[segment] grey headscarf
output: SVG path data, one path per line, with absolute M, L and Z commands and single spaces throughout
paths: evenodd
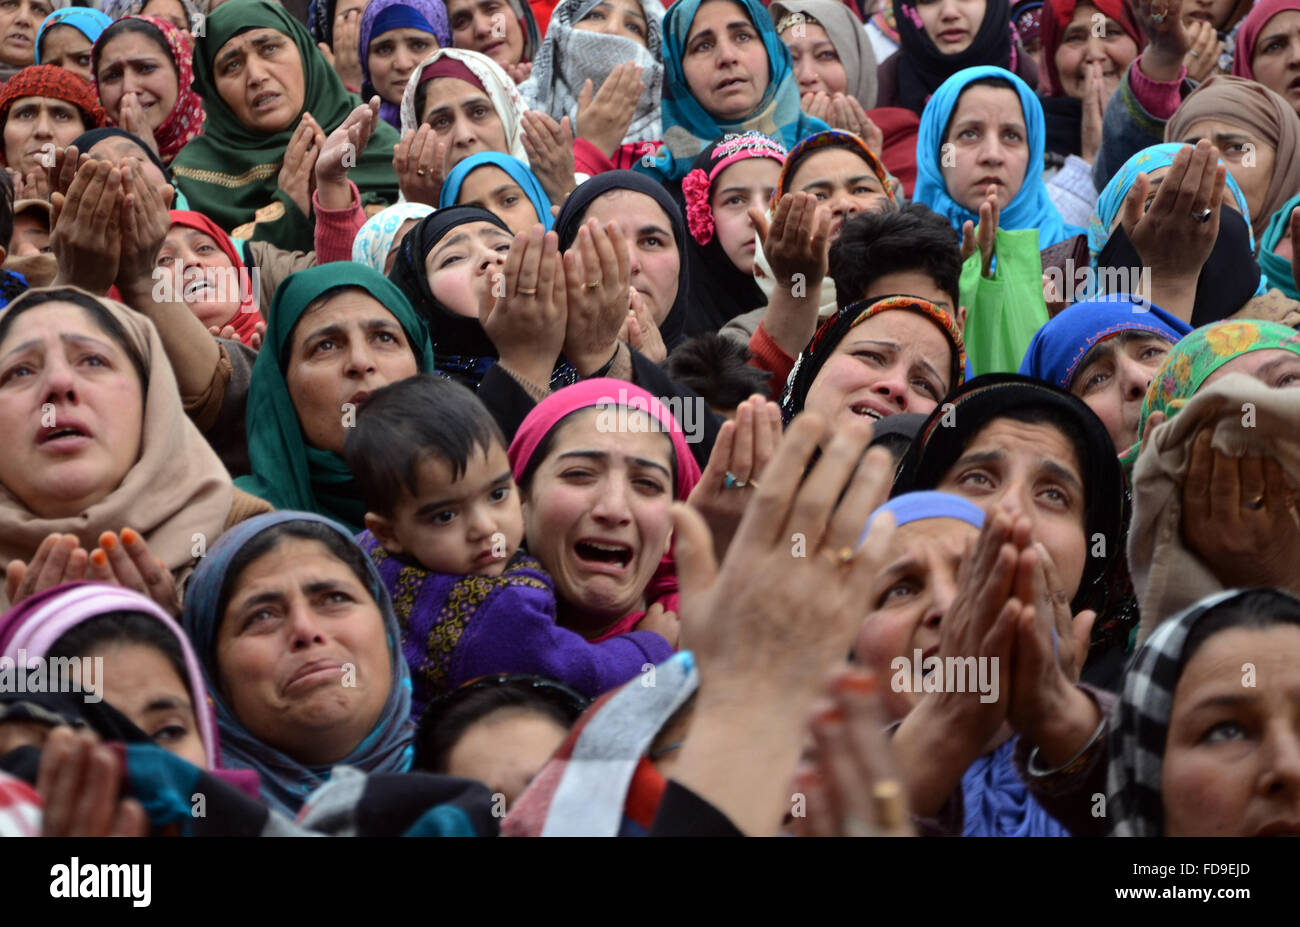
M 594 93 L 617 64 L 630 61 L 642 67 L 643 90 L 623 143 L 661 140 L 660 103 L 663 85 L 662 22 L 665 11 L 659 0 L 640 0 L 647 24 L 646 48 L 630 39 L 572 28 L 599 4 L 602 0 L 563 0 L 555 9 L 543 43 L 534 61 L 530 78 L 518 87 L 528 108 L 545 112 L 558 121 L 567 114 L 577 136 L 578 96 L 585 80 L 591 78 Z
M 782 30 L 782 20 L 793 14 L 802 14 L 810 21 L 822 26 L 833 44 L 846 72 L 847 80 L 846 93 L 859 101 L 865 110 L 877 106 L 877 61 L 864 27 L 843 4 L 832 0 L 774 0 L 768 9 L 779 34 Z

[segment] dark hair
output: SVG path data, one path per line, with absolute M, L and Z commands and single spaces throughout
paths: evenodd
M 501 674 L 474 681 L 431 702 L 419 722 L 415 738 L 414 769 L 438 773 L 446 773 L 451 753 L 471 726 L 500 711 L 529 712 L 550 720 L 567 731 L 586 707 L 588 700 L 565 684 L 536 676 Z
M 959 287 L 962 262 L 959 239 L 955 230 L 947 220 L 921 203 L 909 203 L 894 211 L 860 213 L 845 223 L 838 238 L 830 247 L 828 268 L 836 286 L 837 300 L 842 307 L 863 299 L 867 290 L 876 279 L 891 273 L 917 271 L 927 274 L 942 291 L 951 297 L 951 311 L 955 314 L 960 303 Z
M 278 523 L 257 534 L 235 553 L 226 571 L 217 604 L 217 623 L 219 627 L 232 594 L 245 570 L 263 556 L 273 551 L 286 539 L 314 540 L 323 544 L 334 557 L 349 567 L 359 582 L 373 597 L 375 593 L 372 583 L 369 561 L 365 552 L 353 542 L 328 525 L 316 521 L 297 520 Z
M 748 364 L 749 351 L 743 344 L 717 333 L 706 333 L 690 339 L 672 351 L 665 364 L 666 371 L 671 378 L 697 393 L 715 410 L 733 410 L 755 392 L 766 396 L 769 392 L 770 374 Z
M 1247 590 L 1242 594 L 1210 608 L 1195 622 L 1183 646 L 1182 664 L 1184 668 L 1203 644 L 1221 631 L 1237 628 L 1249 630 L 1267 630 L 1273 627 L 1287 624 L 1300 626 L 1300 599 L 1272 587 Z
M 129 358 L 139 377 L 143 391 L 147 392 L 149 380 L 148 369 L 143 358 L 131 342 L 123 325 L 94 298 L 71 287 L 58 287 L 38 290 L 30 290 L 9 304 L 7 309 L 0 317 L 0 344 L 4 341 L 16 318 L 26 311 L 51 302 L 69 302 L 87 311 L 99 328 L 117 344 Z
M 425 373 L 379 388 L 361 408 L 354 427 L 347 430 L 343 454 L 369 511 L 391 516 L 404 488 L 413 496 L 419 493 L 418 472 L 422 460 L 431 455 L 449 463 L 456 481 L 464 475 L 470 456 L 476 448 L 487 454 L 495 444 L 505 449 L 505 438 L 490 411 L 468 387 L 436 374 Z
M 108 42 L 119 36 L 132 33 L 146 36 L 160 47 L 173 70 L 173 74 L 179 79 L 179 70 L 165 36 L 156 26 L 143 20 L 132 18 L 122 18 L 108 26 L 93 45 L 92 60 L 92 72 L 97 83 L 99 79 L 99 71 L 100 57 Z
M 7 170 L 0 170 L 0 214 L 0 243 L 7 252 L 11 245 L 14 223 L 14 213 L 15 193 L 12 179 Z
M 598 410 L 606 406 L 597 404 L 576 409 L 557 420 L 536 447 L 516 482 L 522 493 L 527 494 L 536 471 L 542 462 L 552 453 L 557 435 L 564 425 L 575 415 L 592 410 Z M 678 464 L 675 446 L 669 458 L 673 487 L 677 485 Z
M 111 611 L 87 620 L 69 629 L 56 640 L 46 655 L 47 659 L 68 658 L 85 655 L 107 645 L 122 644 L 136 644 L 152 647 L 164 655 L 188 691 L 190 687 L 190 681 L 180 643 L 175 634 L 154 617 L 142 612 L 124 611 Z M 197 710 L 207 693 L 190 692 Z
M 962 88 L 954 102 L 953 107 L 941 136 L 941 141 L 946 141 L 962 97 L 973 87 L 984 86 L 1010 90 L 1016 96 L 1019 104 L 1019 95 L 1016 88 L 1010 81 L 1000 77 L 989 76 L 974 80 Z

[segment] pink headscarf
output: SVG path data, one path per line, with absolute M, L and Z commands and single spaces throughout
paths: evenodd
M 1257 4 L 1241 22 L 1237 30 L 1232 72 L 1235 76 L 1255 80 L 1251 63 L 1259 33 L 1275 15 L 1288 10 L 1300 10 L 1300 0 L 1260 0 Z
M 24 651 L 29 665 L 47 654 L 63 634 L 84 622 L 112 612 L 130 612 L 141 613 L 158 621 L 178 640 L 183 658 L 200 737 L 206 752 L 208 769 L 217 769 L 219 751 L 214 709 L 209 700 L 200 665 L 187 637 L 175 620 L 149 598 L 119 586 L 98 583 L 78 582 L 56 586 L 24 599 L 0 617 L 0 655 L 18 661 L 19 651 Z
M 527 415 L 509 446 L 508 457 L 514 477 L 518 481 L 527 469 L 541 443 L 567 416 L 582 409 L 601 407 L 617 412 L 620 408 L 643 411 L 661 424 L 672 441 L 676 463 L 675 497 L 683 502 L 701 478 L 701 471 L 691 451 L 685 434 L 671 411 L 653 395 L 639 386 L 623 380 L 601 378 L 582 381 L 552 393 Z M 658 602 L 668 611 L 678 611 L 677 583 L 674 562 L 670 553 L 664 557 L 651 579 L 644 596 L 647 605 Z M 639 610 L 626 616 L 598 638 L 591 639 L 590 643 L 598 643 L 634 629 L 646 613 Z

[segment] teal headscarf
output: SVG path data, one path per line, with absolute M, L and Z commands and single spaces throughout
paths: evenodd
M 1292 211 L 1300 204 L 1300 193 L 1287 201 L 1271 218 L 1262 236 L 1259 253 L 1257 258 L 1266 286 L 1280 289 L 1289 299 L 1300 300 L 1300 294 L 1294 284 L 1291 262 L 1275 254 L 1274 250 L 1287 232 Z
M 1043 108 L 1037 96 L 1020 77 L 1000 67 L 980 66 L 961 70 L 947 78 L 935 92 L 923 110 L 917 144 L 917 177 L 913 199 L 946 217 L 959 232 L 966 221 L 979 222 L 979 215 L 960 204 L 949 194 L 941 169 L 940 158 L 946 132 L 962 92 L 977 79 L 997 78 L 1008 83 L 1019 97 L 1026 126 L 1029 155 L 1024 178 L 1016 197 L 1000 212 L 999 227 L 1011 231 L 1037 228 L 1039 232 L 1038 248 L 1045 249 L 1084 232 L 1082 228 L 1066 224 L 1050 198 L 1042 175 L 1046 134 Z
M 548 232 L 553 228 L 554 220 L 551 211 L 551 203 L 535 174 L 520 160 L 502 152 L 479 152 L 468 157 L 458 163 L 449 174 L 441 189 L 439 208 L 444 208 L 456 204 L 464 181 L 473 170 L 484 165 L 491 165 L 500 168 L 516 182 L 531 202 L 541 223 Z
M 351 262 L 334 262 L 293 273 L 277 288 L 270 311 L 268 328 L 252 372 L 246 412 L 246 425 L 252 474 L 236 480 L 237 487 L 264 499 L 277 508 L 312 512 L 343 522 L 355 533 L 362 531 L 365 509 L 345 461 L 336 453 L 311 447 L 306 442 L 286 381 L 285 356 L 295 326 L 310 304 L 333 290 L 358 287 L 377 299 L 400 323 L 422 373 L 434 370 L 433 351 L 428 333 L 403 292 L 372 268 Z
M 709 143 L 729 133 L 757 131 L 779 140 L 789 149 L 807 136 L 830 129 L 825 123 L 802 112 L 800 96 L 788 50 L 778 35 L 767 11 L 758 0 L 730 0 L 744 9 L 763 42 L 769 62 L 769 83 L 758 108 L 736 123 L 720 123 L 704 109 L 691 93 L 682 66 L 687 36 L 703 0 L 678 0 L 668 10 L 663 22 L 665 75 L 661 117 L 665 143 L 657 158 L 645 158 L 635 168 L 662 181 L 678 181 L 690 170 L 694 159 Z

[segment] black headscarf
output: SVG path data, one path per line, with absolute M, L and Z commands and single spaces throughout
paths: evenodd
M 681 209 L 663 186 L 651 178 L 631 171 L 617 170 L 598 174 L 577 187 L 565 202 L 556 220 L 554 227 L 559 236 L 559 247 L 561 251 L 567 250 L 574 242 L 592 202 L 599 196 L 612 190 L 622 189 L 644 194 L 655 200 L 668 216 L 679 256 L 680 268 L 676 298 L 668 314 L 658 328 L 669 352 L 684 340 L 688 313 L 688 301 L 690 294 L 689 260 L 686 245 L 687 234 Z
M 1010 26 L 1010 6 L 1008 0 L 987 0 L 983 19 L 970 46 L 960 53 L 949 55 L 941 53 L 922 25 L 913 0 L 892 0 L 894 16 L 899 34 L 898 93 L 902 106 L 919 114 L 924 108 L 927 100 L 949 76 L 968 67 L 987 65 L 1012 70 L 1012 34 Z
M 106 127 L 92 129 L 78 136 L 71 144 L 77 148 L 79 153 L 85 154 L 95 145 L 107 138 L 118 136 L 124 137 L 133 143 L 157 166 L 169 183 L 174 184 L 174 179 L 169 168 L 161 159 L 157 153 L 137 135 L 117 127 Z
M 1082 150 L 1081 122 L 1082 116 L 1082 100 L 1066 96 L 1040 97 L 1044 113 L 1044 122 L 1046 135 L 1045 148 L 1047 155 L 1062 163 L 1068 155 L 1079 155 Z
M 1014 374 L 988 374 L 974 378 L 952 392 L 934 410 L 903 459 L 892 495 L 896 496 L 913 490 L 935 489 L 975 437 L 994 420 L 1028 410 L 1045 411 L 1049 422 L 1061 425 L 1079 460 L 1085 495 L 1084 534 L 1089 552 L 1071 610 L 1093 609 L 1099 614 L 1093 630 L 1093 656 L 1116 645 L 1125 646 L 1138 615 L 1126 564 L 1126 538 L 1130 512 L 1126 479 L 1106 427 L 1087 405 L 1069 393 L 1034 379 Z M 1092 556 L 1099 540 L 1103 540 L 1105 556 Z

